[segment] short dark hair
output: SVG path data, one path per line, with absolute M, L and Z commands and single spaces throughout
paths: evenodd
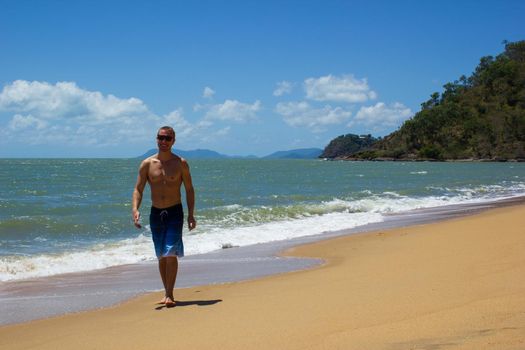
M 173 128 L 169 126 L 161 126 L 163 127 L 159 128 L 159 132 L 161 130 L 165 130 L 171 133 L 175 138 L 176 134 Z

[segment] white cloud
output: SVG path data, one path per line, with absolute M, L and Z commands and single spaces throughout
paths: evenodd
M 0 109 L 9 111 L 37 113 L 41 118 L 54 119 L 64 117 L 90 117 L 100 120 L 108 118 L 118 118 L 125 115 L 149 112 L 141 100 L 136 98 L 120 99 L 112 95 L 105 96 L 98 92 L 94 92 L 81 89 L 73 82 L 59 82 L 54 85 L 45 82 L 17 80 L 11 84 L 5 86 L 0 95 Z
M 96 147 L 128 145 L 154 145 L 155 133 L 160 126 L 167 125 L 173 126 L 178 137 L 177 148 L 194 147 L 203 143 L 208 138 L 215 140 L 221 137 L 226 137 L 232 130 L 230 126 L 224 125 L 220 128 L 211 129 L 216 121 L 245 122 L 257 118 L 257 113 L 262 109 L 261 102 L 243 103 L 236 100 L 227 100 L 220 104 L 195 105 L 194 110 L 204 113 L 201 119 L 193 122 L 186 119 L 182 109 L 176 109 L 164 115 L 158 115 L 152 112 L 144 102 L 137 98 L 120 98 L 113 95 L 82 89 L 73 82 L 60 82 L 55 84 L 44 82 L 19 80 L 5 85 L 0 91 L 0 143 L 10 143 L 14 145 L 21 135 L 31 134 L 29 139 L 23 138 L 24 143 L 35 145 L 59 145 L 65 147 Z
M 229 133 L 231 129 L 231 127 L 229 126 L 218 130 L 216 133 L 217 136 L 224 136 L 228 134 L 229 134 Z
M 195 112 L 197 112 L 206 108 L 206 106 L 198 103 L 196 103 L 195 105 L 194 103 L 193 110 Z
M 120 144 L 124 142 L 134 143 L 150 140 L 158 127 L 164 124 L 171 123 L 178 125 L 184 131 L 191 130 L 191 125 L 182 118 L 181 111 L 177 110 L 163 117 L 158 116 L 151 112 L 148 108 L 140 99 L 132 98 L 124 99 L 94 91 L 90 91 L 79 88 L 74 82 L 59 82 L 55 84 L 44 82 L 19 80 L 6 85 L 0 93 L 0 109 L 6 117 L 0 117 L 0 127 L 5 124 L 3 135 L 4 142 L 8 141 L 20 133 L 32 132 L 32 144 L 42 144 L 46 143 L 70 145 L 86 145 L 103 146 Z M 14 112 L 14 115 L 8 116 L 9 112 Z
M 194 131 L 195 127 L 183 117 L 182 109 L 178 109 L 166 115 L 161 118 L 163 120 L 162 124 L 172 126 L 175 131 L 177 136 L 185 136 L 189 134 Z
M 398 126 L 399 124 L 413 115 L 412 111 L 407 107 L 400 103 L 396 102 L 388 106 L 384 102 L 380 102 L 375 105 L 367 107 L 361 107 L 354 119 L 350 122 L 348 126 L 353 126 L 357 124 L 374 127 L 375 130 L 379 130 L 391 127 Z
M 206 119 L 202 119 L 195 125 L 200 128 L 205 128 L 209 127 L 213 125 L 213 122 L 211 121 Z
M 340 77 L 329 75 L 318 78 L 309 78 L 305 80 L 304 85 L 307 98 L 317 101 L 329 101 L 353 103 L 363 102 L 377 98 L 377 94 L 369 88 L 368 83 L 366 78 L 360 80 L 353 77 L 353 75 L 344 75 Z
M 293 88 L 293 84 L 290 82 L 286 81 L 282 81 L 277 83 L 277 86 L 273 93 L 274 96 L 283 96 L 283 95 L 291 93 Z
M 328 105 L 318 109 L 314 108 L 307 102 L 302 101 L 300 102 L 294 102 L 278 103 L 275 110 L 278 114 L 282 115 L 284 120 L 288 125 L 296 127 L 306 127 L 310 129 L 314 132 L 323 132 L 325 126 L 330 125 L 340 124 L 346 121 L 351 116 L 351 112 L 339 107 L 334 108 Z
M 256 114 L 261 108 L 261 104 L 259 100 L 256 101 L 252 104 L 243 103 L 236 100 L 227 100 L 223 103 L 210 106 L 205 116 L 205 119 L 210 120 L 218 120 L 240 122 L 247 122 L 245 121 L 256 119 Z
M 45 120 L 40 119 L 36 118 L 31 115 L 24 116 L 16 113 L 8 124 L 9 129 L 13 131 L 23 131 L 29 128 L 34 128 L 38 130 L 44 129 L 48 124 Z
M 215 91 L 211 88 L 207 86 L 206 86 L 203 91 L 203 97 L 206 98 L 210 99 L 215 95 Z

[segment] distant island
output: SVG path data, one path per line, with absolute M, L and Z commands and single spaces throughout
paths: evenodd
M 319 148 L 306 148 L 304 149 L 296 149 L 284 151 L 279 151 L 262 157 L 252 156 L 234 156 L 226 155 L 210 150 L 205 149 L 189 150 L 183 150 L 173 149 L 173 153 L 187 159 L 229 159 L 233 158 L 252 159 L 256 159 L 260 158 L 265 159 L 317 159 L 323 150 Z M 158 149 L 152 149 L 137 158 L 145 159 L 157 153 Z
M 441 94 L 437 92 L 433 93 L 428 101 L 422 103 L 421 110 L 403 124 L 398 130 L 383 138 L 376 139 L 370 136 L 349 134 L 340 136 L 329 143 L 320 157 L 335 159 L 376 160 L 488 160 L 495 161 L 516 160 L 525 161 L 525 40 L 517 42 L 505 42 L 505 51 L 496 57 L 488 56 L 482 57 L 478 66 L 470 77 L 462 76 L 456 82 L 444 84 L 444 90 Z
M 190 150 L 186 151 L 186 150 L 173 149 L 172 152 L 184 158 L 191 159 L 212 159 L 229 158 L 229 156 L 221 154 L 217 152 L 210 150 L 204 149 Z M 157 153 L 159 149 L 152 149 L 137 158 L 144 159 L 153 155 Z
M 297 149 L 285 151 L 279 151 L 263 157 L 261 158 L 268 159 L 311 159 L 318 158 L 324 150 L 317 148 L 306 148 L 304 149 Z

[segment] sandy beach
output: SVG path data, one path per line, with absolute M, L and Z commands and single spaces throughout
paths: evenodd
M 0 327 L 0 349 L 172 349 L 176 348 L 209 349 L 525 349 L 525 210 L 524 205 L 495 209 L 471 216 L 441 222 L 336 238 L 294 248 L 284 253 L 288 255 L 323 258 L 327 263 L 314 269 L 272 276 L 251 281 L 176 290 L 177 307 L 168 309 L 156 304 L 162 295 L 155 293 L 136 298 L 114 307 L 7 326 Z

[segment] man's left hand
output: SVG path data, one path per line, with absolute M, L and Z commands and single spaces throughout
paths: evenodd
M 187 220 L 188 222 L 188 228 L 190 231 L 194 229 L 196 226 L 196 221 L 194 217 L 192 216 L 188 216 Z

